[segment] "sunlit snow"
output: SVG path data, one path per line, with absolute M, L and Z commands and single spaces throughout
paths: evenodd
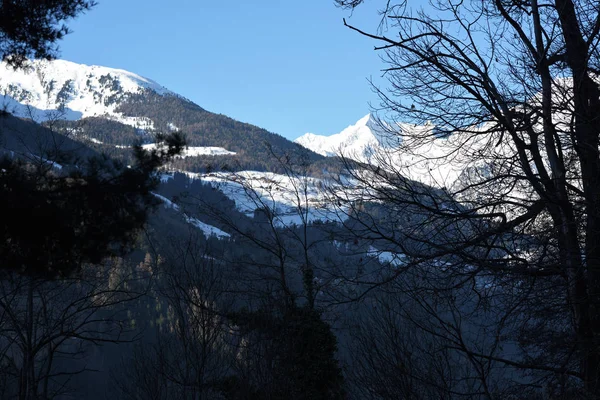
M 62 60 L 32 60 L 28 67 L 16 70 L 5 63 L 0 63 L 0 107 L 20 117 L 30 118 L 39 122 L 51 119 L 59 119 L 76 120 L 87 117 L 102 116 L 141 129 L 153 129 L 153 122 L 146 118 L 127 117 L 115 111 L 124 95 L 139 93 L 147 88 L 161 95 L 177 95 L 154 81 L 124 70 L 98 66 L 90 66 Z
M 178 156 L 179 158 L 184 157 L 189 157 L 207 155 L 213 156 L 230 155 L 235 155 L 236 153 L 221 147 L 190 147 L 185 148 L 182 154 Z M 146 144 L 141 147 L 147 150 L 151 150 L 157 148 L 157 144 L 152 143 L 150 144 Z

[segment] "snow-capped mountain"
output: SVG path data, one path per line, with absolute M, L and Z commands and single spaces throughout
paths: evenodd
M 53 119 L 77 120 L 88 117 L 102 117 L 140 128 L 152 128 L 152 122 L 144 118 L 126 117 L 116 109 L 128 95 L 152 91 L 160 95 L 176 95 L 154 81 L 124 70 L 98 66 L 90 66 L 62 60 L 32 60 L 25 69 L 14 69 L 5 63 L 0 63 L 0 108 L 20 117 L 30 118 L 38 122 Z
M 368 114 L 354 124 L 347 127 L 339 133 L 328 136 L 307 133 L 297 138 L 295 142 L 319 154 L 326 156 L 331 156 L 342 155 L 360 161 L 364 161 L 368 162 L 374 152 L 381 148 L 387 148 L 395 146 L 390 137 L 386 134 L 385 130 L 375 118 L 370 114 Z
M 221 167 L 270 171 L 276 169 L 278 162 L 266 145 L 280 153 L 297 151 L 299 146 L 280 136 L 255 126 L 234 120 L 224 115 L 210 112 L 189 100 L 169 90 L 152 80 L 124 70 L 98 66 L 90 66 L 62 60 L 31 60 L 27 68 L 15 70 L 0 62 L 0 110 L 20 117 L 46 124 L 56 132 L 64 134 L 91 147 L 98 152 L 107 152 L 113 155 L 120 152 L 120 157 L 127 158 L 130 146 L 137 141 L 152 143 L 154 133 L 179 131 L 186 136 L 188 148 L 184 154 L 185 160 L 179 159 L 176 168 L 193 172 L 199 172 L 205 169 L 215 170 Z M 311 152 L 308 157 L 314 161 L 323 157 Z

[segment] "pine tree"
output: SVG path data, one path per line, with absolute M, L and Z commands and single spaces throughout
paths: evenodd
M 268 376 L 269 384 L 262 384 L 237 378 L 228 381 L 226 393 L 231 399 L 239 398 L 239 389 L 244 388 L 245 393 L 252 393 L 251 397 L 242 397 L 255 399 L 318 400 L 340 400 L 345 398 L 344 379 L 336 358 L 337 348 L 337 340 L 330 327 L 323 319 L 319 312 L 309 307 L 289 306 L 281 314 L 271 311 L 240 312 L 230 316 L 232 320 L 247 336 L 246 349 L 250 349 L 244 356 L 259 358 L 242 360 L 247 367 L 253 369 L 263 369 L 258 375 Z

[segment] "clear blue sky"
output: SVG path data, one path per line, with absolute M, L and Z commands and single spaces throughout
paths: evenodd
M 128 70 L 152 79 L 195 102 L 207 110 L 228 115 L 236 119 L 254 124 L 292 139 L 307 132 L 326 134 L 336 133 L 369 112 L 369 101 L 376 105 L 377 99 L 367 81 L 368 77 L 379 78 L 383 65 L 373 47 L 375 43 L 344 27 L 342 21 L 343 16 L 354 24 L 375 29 L 379 19 L 373 5 L 360 8 L 353 13 L 335 7 L 333 0 L 259 0 L 255 1 L 185 0 L 160 1 L 154 0 L 99 0 L 96 8 L 68 24 L 73 32 L 61 42 L 61 58 L 80 63 L 101 65 Z

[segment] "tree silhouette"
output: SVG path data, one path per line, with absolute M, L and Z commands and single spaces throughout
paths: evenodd
M 0 177 L 1 207 L 5 210 L 13 210 L 14 216 L 3 220 L 1 229 L 2 243 L 0 247 L 1 268 L 39 277 L 50 278 L 68 274 L 85 263 L 98 263 L 105 257 L 121 253 L 135 243 L 138 232 L 144 225 L 152 208 L 157 201 L 151 192 L 158 184 L 157 170 L 181 151 L 185 142 L 181 135 L 174 134 L 164 138 L 165 144 L 151 151 L 146 151 L 139 146 L 134 147 L 135 165 L 127 166 L 102 156 L 88 157 L 75 164 L 64 164 L 60 170 L 52 167 L 55 159 L 34 163 L 17 158 L 6 157 L 0 161 Z M 65 161 L 69 159 L 66 154 L 60 153 Z

